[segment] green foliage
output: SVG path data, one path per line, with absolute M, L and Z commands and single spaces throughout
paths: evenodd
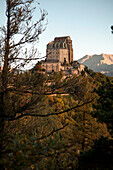
M 76 166 L 77 160 L 79 153 L 82 149 L 83 142 L 84 140 L 84 151 L 90 149 L 95 139 L 99 139 L 100 136 L 109 136 L 105 125 L 97 122 L 90 114 L 92 110 L 92 104 L 89 104 L 87 107 L 85 106 L 82 107 L 57 116 L 48 117 L 43 119 L 38 117 L 27 117 L 6 124 L 5 130 L 8 132 L 6 138 L 11 142 L 7 145 L 7 140 L 5 140 L 4 145 L 6 146 L 2 162 L 5 168 L 11 169 L 14 167 L 17 169 L 33 168 L 44 169 L 58 169 L 62 168 L 64 169 L 73 168 Z M 35 112 L 36 111 L 40 110 L 40 114 L 47 114 L 53 112 L 58 112 L 69 108 L 74 106 L 78 104 L 78 101 L 75 100 L 73 96 L 69 95 L 70 96 L 64 96 L 58 95 L 56 96 L 45 96 L 35 108 Z M 64 129 L 54 134 L 49 137 L 39 140 L 43 136 L 47 135 L 54 130 L 59 128 L 68 123 L 70 124 Z M 48 106 L 43 110 L 43 105 Z M 82 116 L 85 112 L 85 117 Z M 85 95 L 84 98 L 85 100 Z
M 98 95 L 98 98 L 97 103 L 94 104 L 94 111 L 92 112 L 93 116 L 97 118 L 97 120 L 101 122 L 101 123 L 104 122 L 106 123 L 111 136 L 107 137 L 109 138 L 104 138 L 102 137 L 94 142 L 94 144 L 91 148 L 91 149 L 86 152 L 84 152 L 80 155 L 78 163 L 78 168 L 76 169 L 84 169 L 82 168 L 89 169 L 87 168 L 92 169 L 113 169 L 112 167 L 113 157 L 113 84 L 112 79 L 106 78 L 106 81 L 102 81 L 104 82 L 99 86 L 97 90 L 95 90 Z
M 99 87 L 97 91 L 96 89 L 97 95 L 98 93 L 99 98 L 96 105 L 94 105 L 95 111 L 94 113 L 93 111 L 93 115 L 97 117 L 100 120 L 106 123 L 111 134 L 112 136 L 113 130 L 113 120 L 112 122 L 113 118 L 113 82 L 111 81 L 107 78 L 105 83 L 104 83 L 100 86 Z
M 28 107 L 27 113 L 32 113 L 36 114 L 45 115 L 53 113 L 53 115 L 44 118 L 40 117 L 24 117 L 20 119 L 10 122 L 6 122 L 4 132 L 6 135 L 4 139 L 4 151 L 1 162 L 4 168 L 13 169 L 33 169 L 53 169 L 73 169 L 76 167 L 78 158 L 81 151 L 84 155 L 86 153 L 82 151 L 88 151 L 93 148 L 94 141 L 98 139 L 102 136 L 106 137 L 110 137 L 105 123 L 98 122 L 91 114 L 93 110 L 93 105 L 97 104 L 98 95 L 102 94 L 103 89 L 99 90 L 99 94 L 97 92 L 98 90 L 93 91 L 99 83 L 102 84 L 100 80 L 96 82 L 97 77 L 93 78 L 84 76 L 74 77 L 64 81 L 61 81 L 62 75 L 61 73 L 52 75 L 48 78 L 43 75 L 36 72 L 31 71 L 26 73 L 17 74 L 13 81 L 19 92 L 25 90 L 29 93 L 11 93 L 10 102 L 14 104 L 16 111 L 23 107 L 25 103 L 29 104 L 29 102 L 33 101 L 37 97 L 33 94 L 38 92 L 37 96 L 40 97 L 36 99 L 39 102 L 33 103 L 32 107 Z M 83 104 L 83 106 L 77 108 L 67 112 L 58 115 L 54 115 L 54 113 L 58 113 L 65 110 Z M 51 133 L 67 124 L 69 125 L 61 130 L 51 134 Z M 46 81 L 48 80 L 55 83 L 53 86 L 48 86 Z M 48 91 L 48 95 L 44 92 Z M 52 92 L 56 94 L 51 94 Z M 62 93 L 57 95 L 57 93 Z M 79 162 L 81 163 L 81 159 Z M 67 95 L 62 94 L 64 93 Z
M 90 68 L 89 70 L 87 66 L 85 66 L 84 71 L 86 71 L 90 76 L 94 77 L 96 73 L 92 70 Z
M 85 69 L 84 69 L 87 74 L 88 72 L 88 75 L 92 77 L 94 82 L 96 85 L 100 85 L 101 83 L 106 82 L 106 78 L 107 76 L 101 73 L 95 72 L 92 70 L 87 68 L 89 67 L 85 66 Z

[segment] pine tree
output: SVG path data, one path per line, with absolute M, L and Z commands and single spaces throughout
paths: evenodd
M 25 81 L 21 81 L 25 76 L 25 74 L 20 74 L 20 70 L 26 65 L 32 61 L 40 57 L 35 56 L 37 55 L 36 51 L 33 46 L 30 47 L 31 51 L 27 51 L 27 45 L 25 49 L 25 45 L 29 44 L 33 44 L 33 43 L 38 41 L 39 37 L 39 36 L 45 29 L 44 22 L 45 24 L 45 18 L 48 12 L 44 11 L 40 11 L 41 13 L 38 20 L 33 23 L 33 14 L 37 7 L 33 7 L 35 1 L 33 0 L 6 0 L 6 16 L 7 22 L 6 26 L 0 27 L 0 56 L 2 59 L 3 70 L 1 74 L 0 87 L 0 148 L 1 150 L 3 145 L 3 141 L 4 133 L 3 135 L 4 125 L 4 121 L 9 119 L 13 119 L 15 117 L 20 113 L 21 115 L 32 105 L 36 102 L 36 96 L 33 101 L 33 95 L 30 96 L 28 101 L 26 98 L 27 93 L 23 92 L 22 94 L 22 89 L 24 92 L 25 86 Z M 29 92 L 33 90 L 31 88 L 27 86 L 29 88 L 25 90 L 31 89 Z

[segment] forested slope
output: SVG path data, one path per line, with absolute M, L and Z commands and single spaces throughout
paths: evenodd
M 39 94 L 38 103 L 32 105 L 33 108 L 30 107 L 25 113 L 21 114 L 18 113 L 14 118 L 14 116 L 6 118 L 5 125 L 4 134 L 5 132 L 4 141 L 4 150 L 1 164 L 6 168 L 11 169 L 14 167 L 17 169 L 24 169 L 28 168 L 35 169 L 54 169 L 69 169 L 78 168 L 78 157 L 79 159 L 79 167 L 83 164 L 83 160 L 81 164 L 81 152 L 84 153 L 89 151 L 93 146 L 95 140 L 99 140 L 102 136 L 108 140 L 111 140 L 111 134 L 109 133 L 109 129 L 105 121 L 98 121 L 99 113 L 95 114 L 97 109 L 96 107 L 99 101 L 99 97 L 100 93 L 97 93 L 97 89 L 98 89 L 107 83 L 108 79 L 106 79 L 107 77 L 99 73 L 95 73 L 90 70 L 86 69 L 87 75 L 82 73 L 82 75 L 62 80 L 62 73 L 54 74 L 50 76 L 42 75 L 36 72 L 32 72 L 24 73 L 15 77 L 15 81 L 18 86 L 18 92 L 22 93 L 23 95 L 15 94 L 10 100 L 10 105 L 13 101 L 14 97 L 17 99 L 17 105 L 15 102 L 15 107 L 20 107 L 27 101 L 28 105 L 33 96 Z M 49 87 L 47 82 L 54 82 Z M 30 90 L 32 84 L 32 96 L 31 95 L 31 91 Z M 37 91 L 41 88 L 41 92 Z M 55 96 L 51 94 L 56 94 Z M 108 81 L 111 83 L 111 80 Z M 67 94 L 69 95 L 62 95 Z

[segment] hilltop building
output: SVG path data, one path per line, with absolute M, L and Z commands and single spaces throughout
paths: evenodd
M 58 37 L 54 39 L 55 40 L 47 44 L 47 49 L 46 51 L 47 57 L 46 61 L 60 62 L 62 65 L 65 61 L 65 63 L 69 63 L 73 62 L 73 54 L 72 41 L 70 37 L 69 36 L 65 37 Z
M 68 36 L 64 37 L 58 37 L 54 38 L 54 41 L 50 42 L 47 44 L 46 55 L 46 60 L 41 62 L 42 63 L 41 67 L 48 73 L 57 72 L 61 71 L 65 73 L 66 75 L 66 72 L 75 73 L 73 72 L 78 72 L 78 68 L 79 70 L 81 69 L 81 65 L 79 63 L 73 62 L 73 52 L 72 41 L 70 37 L 71 36 Z M 76 66 L 78 65 L 77 69 L 75 69 L 75 64 Z M 83 70 L 83 65 L 82 68 Z
M 46 71 L 47 72 L 53 72 L 51 71 L 57 72 L 63 70 L 64 70 L 64 63 L 65 65 L 70 63 L 73 62 L 73 54 L 72 41 L 70 37 L 68 36 L 66 37 L 57 37 L 51 42 L 47 44 L 46 56 L 47 56 L 45 61 L 42 64 L 42 69 L 43 67 Z

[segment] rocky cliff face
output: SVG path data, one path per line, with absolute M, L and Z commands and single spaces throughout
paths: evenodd
M 91 69 L 96 72 L 100 72 L 109 76 L 113 76 L 113 55 L 107 54 L 103 54 L 99 55 L 87 55 L 82 58 L 78 60 L 78 62 L 83 64 L 87 66 L 88 66 L 89 69 Z

